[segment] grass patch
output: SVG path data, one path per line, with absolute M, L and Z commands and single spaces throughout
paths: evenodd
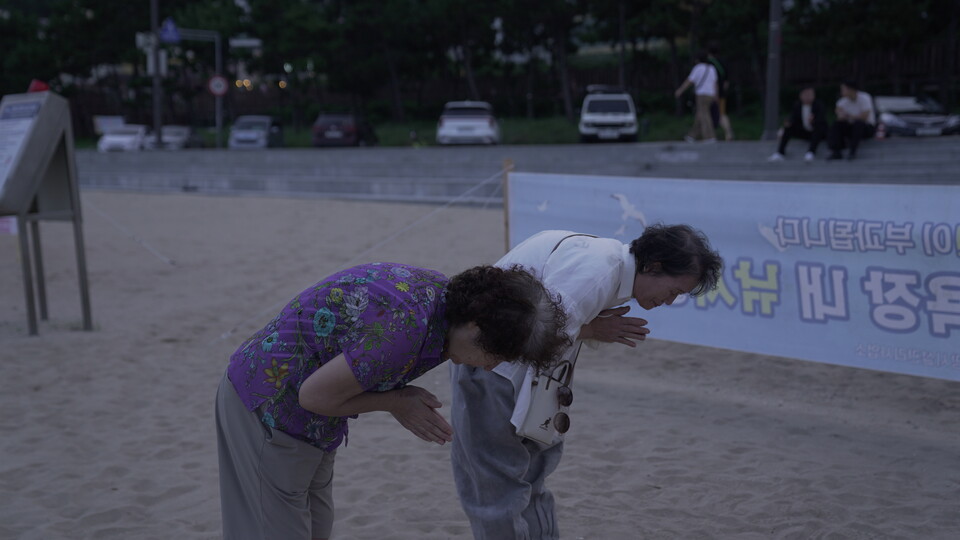
M 436 120 L 412 120 L 401 122 L 384 122 L 376 124 L 374 128 L 379 140 L 379 146 L 411 146 L 413 142 L 411 134 L 415 134 L 417 142 L 421 145 L 434 145 L 436 133 Z

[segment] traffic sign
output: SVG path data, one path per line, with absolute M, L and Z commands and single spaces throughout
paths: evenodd
M 222 96 L 226 94 L 229 87 L 227 79 L 224 76 L 216 75 L 209 79 L 207 86 L 208 90 L 215 96 Z
M 160 26 L 159 31 L 159 38 L 161 42 L 173 44 L 178 43 L 181 41 L 180 33 L 172 17 L 167 17 Z

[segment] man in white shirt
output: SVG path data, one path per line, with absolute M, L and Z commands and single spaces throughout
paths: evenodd
M 828 139 L 828 144 L 832 151 L 828 159 L 833 160 L 842 159 L 841 151 L 845 146 L 849 148 L 848 157 L 849 161 L 855 159 L 860 142 L 873 136 L 875 132 L 876 118 L 871 95 L 859 89 L 858 84 L 850 79 L 841 83 L 841 98 L 837 101 L 836 108 L 837 120 L 831 127 Z
M 681 86 L 675 92 L 675 97 L 679 97 L 693 84 L 696 97 L 696 110 L 694 123 L 687 135 L 683 138 L 688 142 L 694 142 L 698 139 L 706 143 L 716 142 L 714 127 L 710 109 L 717 100 L 719 94 L 717 69 L 709 62 L 709 56 L 705 51 L 700 53 L 697 63 Z
M 621 305 L 633 298 L 645 311 L 672 302 L 681 294 L 699 295 L 715 288 L 722 270 L 722 260 L 702 233 L 686 225 L 648 227 L 641 237 L 626 245 L 615 239 L 598 238 L 566 231 L 542 231 L 519 244 L 495 264 L 502 267 L 520 265 L 537 275 L 548 289 L 559 295 L 568 318 L 566 330 L 571 339 L 618 343 L 633 347 L 649 333 L 644 319 L 625 316 L 630 307 Z M 535 373 L 515 362 L 503 362 L 491 371 L 460 365 L 451 365 L 452 389 L 451 417 L 454 433 L 451 457 L 458 494 L 476 540 L 558 539 L 553 497 L 543 482 L 559 463 L 563 446 L 560 436 L 547 446 L 516 434 L 529 404 L 529 392 L 520 393 L 531 385 Z

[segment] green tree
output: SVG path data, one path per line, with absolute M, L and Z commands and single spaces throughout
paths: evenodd
M 0 95 L 25 92 L 31 79 L 50 81 L 57 75 L 54 51 L 49 40 L 47 31 L 41 27 L 38 15 L 15 6 L 0 9 L 0 49 L 3 53 L 0 57 Z

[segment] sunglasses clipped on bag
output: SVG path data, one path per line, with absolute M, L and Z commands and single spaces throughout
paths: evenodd
M 560 385 L 556 390 L 556 395 L 559 406 L 568 407 L 572 404 L 573 398 L 573 393 L 569 385 L 571 381 L 573 372 L 573 364 L 569 361 L 562 361 L 556 366 L 548 377 L 547 387 L 548 391 L 552 381 Z M 558 433 L 564 434 L 569 430 L 570 424 L 570 418 L 565 412 L 559 411 L 553 418 L 554 427 Z

